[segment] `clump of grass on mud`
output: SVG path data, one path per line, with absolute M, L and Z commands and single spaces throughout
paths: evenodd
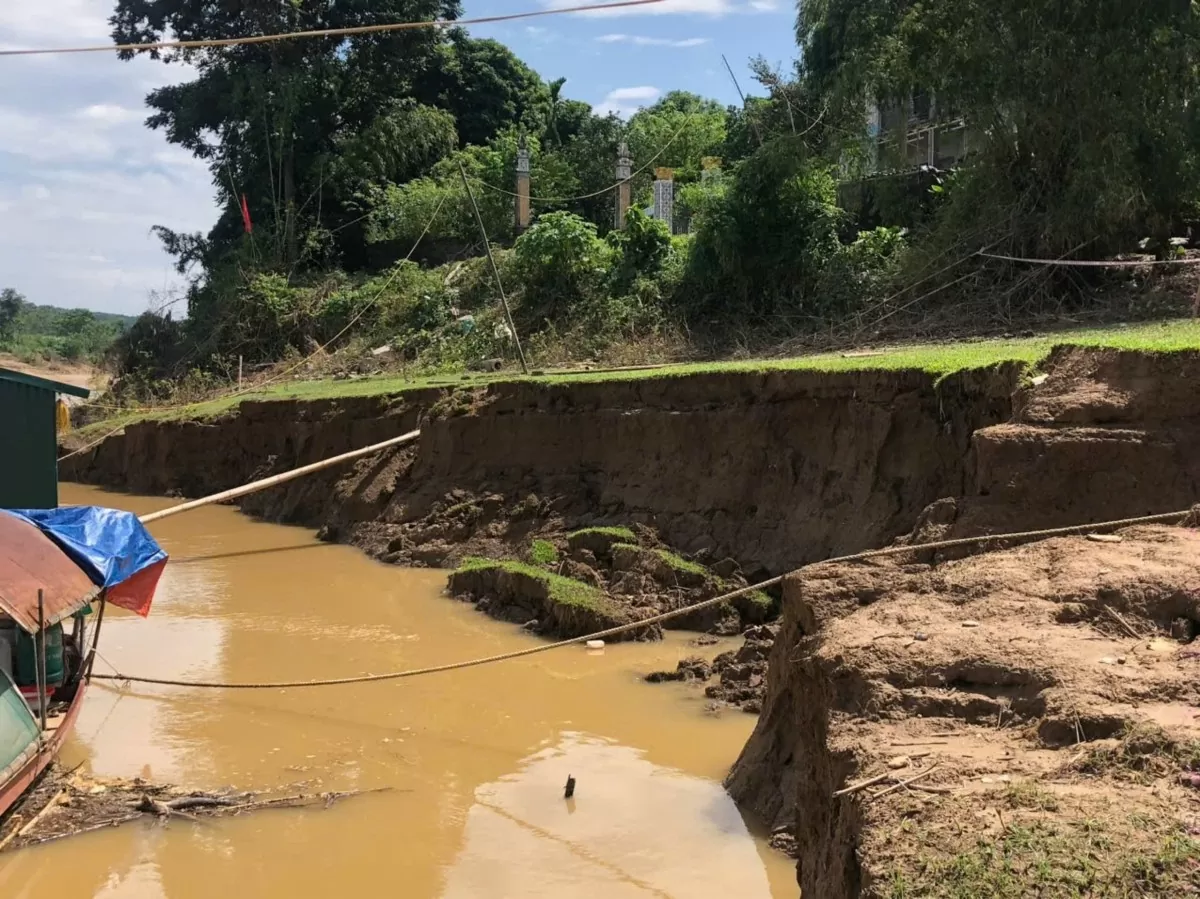
M 1200 872 L 1200 843 L 1188 836 L 1180 825 L 1172 824 L 1158 831 L 1144 829 L 1143 822 L 1130 819 L 1117 828 L 1096 820 L 1042 821 L 1008 825 L 999 836 L 979 839 L 973 847 L 954 855 L 941 857 L 929 854 L 893 874 L 881 894 L 891 899 L 1115 899 L 1191 896 Z
M 554 544 L 547 540 L 540 539 L 536 539 L 532 541 L 529 552 L 530 561 L 538 565 L 545 565 L 557 563 L 559 559 L 559 553 Z
M 603 592 L 588 584 L 550 572 L 536 566 L 513 560 L 495 560 L 477 557 L 467 557 L 459 566 L 458 571 L 472 571 L 503 570 L 538 580 L 545 584 L 551 601 L 558 604 L 585 609 L 604 614 L 612 614 L 617 610 Z
M 739 597 L 741 601 L 761 609 L 764 614 L 770 613 L 775 610 L 775 603 L 771 596 L 764 591 L 760 590 L 756 590 Z
M 567 534 L 569 540 L 592 536 L 609 538 L 620 543 L 637 545 L 637 538 L 633 531 L 627 527 L 613 526 L 601 526 L 580 529 Z
M 665 564 L 674 570 L 700 576 L 709 577 L 714 576 L 705 567 L 697 563 L 689 561 L 668 550 L 656 548 L 655 553 Z

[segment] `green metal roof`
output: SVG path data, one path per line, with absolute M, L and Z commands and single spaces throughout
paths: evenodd
M 86 388 L 55 381 L 0 367 L 0 381 L 6 381 L 18 383 L 22 385 L 74 396 L 87 399 L 91 392 Z

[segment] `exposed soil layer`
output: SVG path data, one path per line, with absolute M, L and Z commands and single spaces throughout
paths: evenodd
M 1013 366 L 936 378 L 919 371 L 722 373 L 628 381 L 566 384 L 510 383 L 460 391 L 428 390 L 392 396 L 316 401 L 245 402 L 238 413 L 208 422 L 144 422 L 61 464 L 63 478 L 145 493 L 203 495 L 422 427 L 419 445 L 281 486 L 243 501 L 243 510 L 271 520 L 323 528 L 327 537 L 357 544 L 375 555 L 406 563 L 440 565 L 504 545 L 510 555 L 543 527 L 562 530 L 598 524 L 642 523 L 653 527 L 675 548 L 712 559 L 737 558 L 748 575 L 782 571 L 827 555 L 881 544 L 907 529 L 923 507 L 939 497 L 967 493 L 973 465 L 970 435 L 981 427 L 1008 420 L 1018 371 Z
M 947 871 L 958 857 L 972 854 L 980 828 L 1004 822 L 993 838 L 1008 839 L 1016 818 L 1004 814 L 1010 789 L 1036 789 L 1046 806 L 1063 798 L 1061 815 L 1044 808 L 1041 818 L 1059 828 L 1075 821 L 1077 800 L 1114 828 L 1109 840 L 1133 828 L 1139 816 L 1153 815 L 1155 839 L 1184 841 L 1195 877 L 1200 863 L 1200 796 L 1189 779 L 1200 767 L 1200 643 L 1190 645 L 1200 626 L 1200 531 L 1168 527 L 1137 527 L 1120 532 L 1119 544 L 1068 537 L 935 565 L 884 563 L 843 567 L 819 566 L 786 580 L 783 629 L 771 665 L 767 700 L 759 725 L 728 781 L 733 794 L 776 827 L 793 827 L 803 894 L 833 898 L 893 896 L 896 879 L 928 889 L 910 895 L 977 895 L 938 892 L 931 870 Z M 1082 770 L 1084 759 L 1147 726 L 1164 731 L 1172 756 L 1140 792 L 1127 786 L 1123 770 Z M 931 770 L 912 791 L 834 795 L 854 782 L 882 774 L 903 778 Z M 1097 874 L 1096 893 L 1070 893 L 1067 886 L 1072 875 L 1042 892 L 987 892 L 981 880 L 978 895 L 1127 896 Z M 1164 876 L 1159 890 L 1128 895 L 1188 895 L 1166 889 L 1177 881 Z
M 1191 515 L 1182 527 L 1131 527 L 1105 538 L 1060 538 L 968 557 L 926 553 L 863 564 L 810 567 L 784 581 L 782 628 L 773 648 L 763 713 L 727 784 L 734 798 L 793 839 L 802 893 L 827 899 L 915 896 L 1070 897 L 1183 896 L 1200 894 L 1200 642 L 1200 516 Z M 1193 453 L 1200 430 L 1200 366 L 1196 356 L 1163 357 L 1063 351 L 1050 360 L 1047 375 L 1017 393 L 1015 421 L 976 432 L 975 491 L 930 504 L 902 543 L 1029 529 L 1183 509 L 1196 501 L 1200 476 Z

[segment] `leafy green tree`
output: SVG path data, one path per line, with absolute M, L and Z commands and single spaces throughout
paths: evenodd
M 96 315 L 90 311 L 85 309 L 66 310 L 59 318 L 56 324 L 55 329 L 58 334 L 65 337 L 77 337 L 96 324 Z
M 396 133 L 397 123 L 378 122 L 415 109 L 395 104 L 395 98 L 410 95 L 417 75 L 439 61 L 444 35 L 435 29 L 417 29 L 391 33 L 309 39 L 151 54 L 172 62 L 190 64 L 198 74 L 194 79 L 154 90 L 146 99 L 153 112 L 146 123 L 209 164 L 223 213 L 207 240 L 225 246 L 241 238 L 240 195 L 244 193 L 263 234 L 257 249 L 268 261 L 290 271 L 302 262 L 303 232 L 309 225 L 339 226 L 357 215 L 337 192 L 347 179 L 330 178 L 334 160 L 349 142 L 361 157 L 377 163 L 394 150 L 383 145 Z M 119 0 L 111 21 L 116 42 L 148 42 L 170 37 L 186 40 L 231 38 L 242 35 L 351 27 L 384 22 L 457 17 L 458 0 L 382 0 L 368 5 L 352 0 L 249 0 L 243 3 L 212 3 L 205 0 Z M 382 168 L 395 169 L 401 160 L 392 158 Z M 411 124 L 400 131 L 410 137 L 416 129 Z
M 492 39 L 470 38 L 464 29 L 450 29 L 430 63 L 421 70 L 414 80 L 413 95 L 419 102 L 446 110 L 454 116 L 461 144 L 484 145 L 508 129 L 523 127 L 531 133 L 540 134 L 549 111 L 550 92 L 539 76 L 502 44 Z
M 830 119 L 850 129 L 852 150 L 864 132 L 866 104 L 930 99 L 936 115 L 964 117 L 970 130 L 971 164 L 946 199 L 939 221 L 947 242 L 1004 224 L 1005 246 L 1025 254 L 1054 257 L 1086 247 L 1089 254 L 1112 252 L 1150 234 L 1163 239 L 1177 222 L 1193 212 L 1200 194 L 1200 122 L 1195 101 L 1200 84 L 1200 16 L 1195 5 L 1178 1 L 1139 5 L 1135 12 L 1118 0 L 1026 0 L 1000 3 L 981 0 L 930 0 L 920 3 L 896 3 L 891 0 L 816 0 L 802 4 L 797 26 L 805 83 L 830 109 Z
M 628 127 L 628 141 L 635 167 L 640 167 L 654 161 L 654 167 L 675 168 L 677 180 L 684 181 L 698 179 L 703 157 L 719 155 L 726 138 L 726 110 L 720 103 L 683 91 L 672 91 L 653 105 L 637 112 L 630 119 Z M 648 170 L 636 185 L 645 187 L 653 177 L 653 172 Z
M 695 200 L 695 229 L 689 262 L 689 285 L 684 291 L 690 313 L 723 319 L 760 320 L 764 316 L 817 315 L 825 312 L 818 291 L 821 271 L 839 249 L 838 228 L 843 214 L 836 204 L 836 182 L 826 166 L 806 154 L 801 139 L 790 137 L 771 140 L 738 167 L 726 181 Z
M 17 320 L 25 304 L 25 298 L 13 288 L 4 288 L 0 293 L 0 343 L 8 343 L 14 337 Z

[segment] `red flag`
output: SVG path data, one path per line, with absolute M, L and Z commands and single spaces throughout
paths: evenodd
M 253 229 L 252 221 L 250 215 L 247 199 L 244 193 L 241 198 L 241 211 L 243 220 L 244 228 L 246 234 L 251 234 Z

